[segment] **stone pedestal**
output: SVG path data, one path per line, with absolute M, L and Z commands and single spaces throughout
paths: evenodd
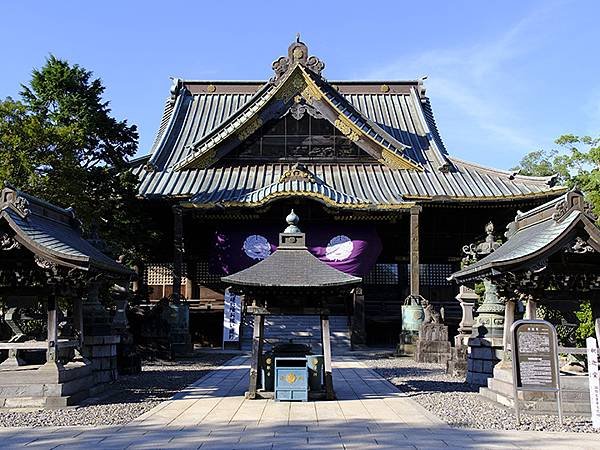
M 418 332 L 414 331 L 402 331 L 399 336 L 399 342 L 396 349 L 396 356 L 414 356 L 416 349 L 416 344 L 418 340 Z
M 465 286 L 460 286 L 459 290 L 459 294 L 455 297 L 460 304 L 462 312 L 461 322 L 459 323 L 458 334 L 454 338 L 454 342 L 456 347 L 468 345 L 468 340 L 471 336 L 473 329 L 474 322 L 473 311 L 474 306 L 480 297 L 475 292 L 475 291 Z
M 493 376 L 494 366 L 502 359 L 503 355 L 502 338 L 471 338 L 468 342 L 467 377 L 466 381 L 470 384 L 482 386 L 487 385 L 487 380 Z
M 86 361 L 78 361 L 65 364 L 47 363 L 41 366 L 34 366 L 30 365 L 0 370 L 0 407 L 11 408 L 46 408 L 67 406 L 75 404 L 89 396 L 90 389 L 93 385 L 92 369 Z
M 415 361 L 429 363 L 437 363 L 446 364 L 450 358 L 451 350 L 451 345 L 448 339 L 448 327 L 442 324 L 434 323 L 427 323 L 422 325 L 419 331 L 419 338 L 416 344 Z
M 169 306 L 165 311 L 168 316 L 167 320 L 169 324 L 169 346 L 171 357 L 184 356 L 190 355 L 193 351 L 193 346 L 191 342 L 191 337 L 189 331 L 189 306 L 185 303 L 174 303 L 169 305 Z
M 111 382 L 117 380 L 118 376 L 117 355 L 117 346 L 120 341 L 120 336 L 109 335 L 105 336 L 84 336 L 83 350 L 82 355 L 91 362 L 92 368 L 92 373 L 94 384 L 99 384 Z
M 120 341 L 117 347 L 117 353 L 118 373 L 130 375 L 141 373 L 141 358 L 136 349 L 132 333 L 130 332 L 126 313 L 128 304 L 127 300 L 120 299 L 115 301 L 116 305 L 116 312 L 112 322 L 113 335 L 120 336 Z
M 451 356 L 449 360 L 446 365 L 446 373 L 452 376 L 464 378 L 467 374 L 468 348 L 466 345 L 459 345 L 451 349 Z

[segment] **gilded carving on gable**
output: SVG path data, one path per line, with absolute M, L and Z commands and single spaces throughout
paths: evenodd
M 393 169 L 413 169 L 414 167 L 407 162 L 404 158 L 388 149 L 384 149 L 382 152 L 382 157 L 380 161 L 389 167 Z
M 249 137 L 263 125 L 263 123 L 260 117 L 257 117 L 252 120 L 243 128 L 239 131 L 237 135 L 240 141 L 245 141 Z
M 307 84 L 301 74 L 297 73 L 288 80 L 282 88 L 276 93 L 275 98 L 284 102 L 285 103 L 289 101 L 294 96 L 299 93 L 304 97 L 303 92 L 307 86 Z
M 360 133 L 355 128 L 349 121 L 349 120 L 342 115 L 341 115 L 335 120 L 334 125 L 343 135 L 347 137 L 354 142 L 358 141 L 360 137 Z
M 204 169 L 208 167 L 213 164 L 216 160 L 216 149 L 211 149 L 203 154 L 199 156 L 199 157 L 194 163 L 194 167 L 200 169 Z

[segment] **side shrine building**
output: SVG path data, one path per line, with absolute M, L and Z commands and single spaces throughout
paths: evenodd
M 269 81 L 206 81 L 174 79 L 151 154 L 133 161 L 133 170 L 139 177 L 139 195 L 164 233 L 165 239 L 156 243 L 155 258 L 144 265 L 144 279 L 154 300 L 180 293 L 189 303 L 193 339 L 215 345 L 221 344 L 225 285 L 220 279 L 262 261 L 277 249 L 281 221 L 293 207 L 301 219 L 309 251 L 323 262 L 343 272 L 363 279 L 362 285 L 332 309 L 333 314 L 352 316 L 352 339 L 359 344 L 396 344 L 401 327 L 401 307 L 408 296 L 420 296 L 445 307 L 448 324 L 459 321 L 458 303 L 454 299 L 457 289 L 446 278 L 460 268 L 462 246 L 481 236 L 486 223 L 507 224 L 518 210 L 531 209 L 565 192 L 552 177 L 530 177 L 485 167 L 450 156 L 445 147 L 422 81 L 329 81 L 324 75 L 325 62 L 310 54 L 307 45 L 298 39 L 272 65 L 272 72 L 264 71 Z

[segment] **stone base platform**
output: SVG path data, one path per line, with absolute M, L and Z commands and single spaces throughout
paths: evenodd
M 480 386 L 486 386 L 489 379 L 493 377 L 494 366 L 503 358 L 502 338 L 470 338 L 468 342 L 467 376 L 466 381 L 470 384 Z
M 442 324 L 436 323 L 426 323 L 421 325 L 419 332 L 419 338 L 416 343 L 415 362 L 429 363 L 446 364 L 449 360 L 451 356 L 451 344 L 448 340 L 448 327 Z
M 0 407 L 11 408 L 38 407 L 49 408 L 73 405 L 86 398 L 89 394 L 89 390 L 94 384 L 91 365 L 85 362 L 70 362 L 63 366 L 51 363 L 50 364 L 21 366 L 0 371 Z
M 589 416 L 591 412 L 588 380 L 588 376 L 576 376 L 560 375 L 563 413 Z M 512 369 L 509 362 L 505 362 L 494 368 L 493 377 L 488 380 L 488 386 L 480 388 L 480 394 L 489 399 L 508 407 L 514 407 Z M 557 414 L 557 408 L 556 395 L 553 393 L 519 392 L 519 406 L 524 411 Z

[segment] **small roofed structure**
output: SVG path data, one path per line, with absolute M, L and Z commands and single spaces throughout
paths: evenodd
M 329 317 L 328 300 L 348 293 L 352 287 L 362 283 L 362 278 L 349 275 L 325 264 L 310 253 L 306 246 L 306 237 L 297 226 L 299 219 L 293 210 L 286 218 L 288 226 L 279 236 L 279 246 L 276 251 L 262 261 L 237 273 L 221 278 L 224 283 L 231 285 L 233 289 L 243 294 L 248 312 L 254 313 L 254 325 L 250 379 L 248 398 L 258 397 L 259 362 L 262 357 L 264 321 L 265 315 L 278 314 L 319 315 L 321 319 L 322 340 L 324 363 L 326 399 L 335 399 L 331 368 L 331 350 L 329 330 Z
M 105 255 L 82 237 L 79 223 L 72 209 L 63 209 L 7 185 L 0 194 L 0 297 L 5 305 L 4 320 L 10 329 L 10 335 L 3 334 L 5 339 L 0 344 L 0 351 L 7 356 L 0 365 L 0 405 L 11 406 L 55 406 L 74 403 L 85 396 L 93 383 L 92 366 L 81 354 L 83 341 L 83 297 L 90 297 L 90 292 L 97 292 L 98 285 L 102 280 L 118 283 L 128 282 L 134 275 L 132 271 Z M 58 305 L 58 299 L 67 301 L 69 313 L 66 318 Z M 45 313 L 41 313 L 40 306 L 45 304 Z M 46 326 L 32 326 L 44 322 Z
M 490 281 L 496 286 L 498 296 L 505 304 L 503 346 L 505 350 L 510 350 L 509 333 L 514 320 L 516 302 L 526 301 L 525 316 L 529 319 L 535 319 L 537 304 L 543 304 L 564 312 L 577 311 L 580 301 L 589 300 L 596 326 L 596 333 L 600 338 L 600 230 L 595 223 L 597 218 L 581 192 L 572 190 L 560 197 L 524 213 L 519 212 L 513 221 L 508 225 L 506 235 L 507 241 L 483 259 L 452 274 L 449 279 L 461 284 L 471 285 L 480 280 Z M 483 394 L 495 399 L 502 397 L 500 385 L 511 378 L 507 364 L 501 363 L 494 368 L 494 378 L 488 380 L 488 387 L 482 390 Z M 502 401 L 506 404 L 512 399 Z M 588 381 L 583 380 L 584 387 Z

